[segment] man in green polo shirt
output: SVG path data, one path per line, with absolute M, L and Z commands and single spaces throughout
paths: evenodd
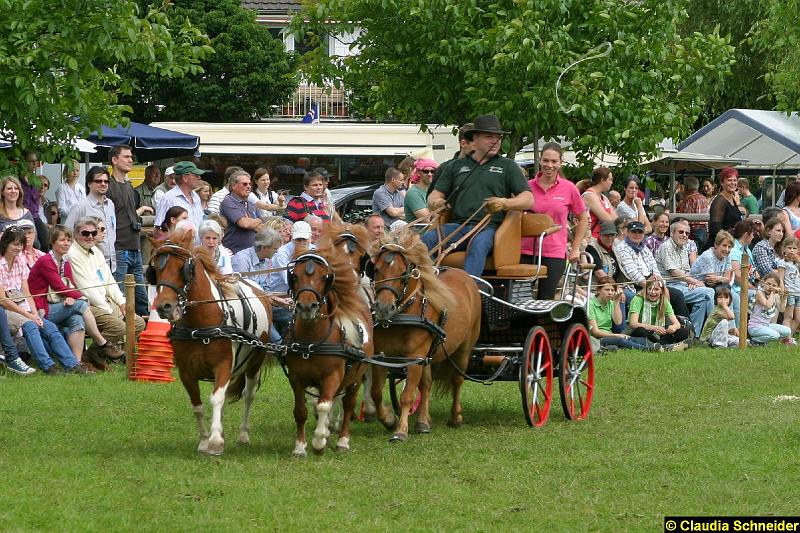
M 442 234 L 446 236 L 456 232 L 448 242 L 454 242 L 471 230 L 488 213 L 492 214 L 489 224 L 483 229 L 458 247 L 467 251 L 464 268 L 470 275 L 481 276 L 487 257 L 492 250 L 495 231 L 504 218 L 503 211 L 532 209 L 533 196 L 519 166 L 512 160 L 499 155 L 503 131 L 497 117 L 493 115 L 481 115 L 473 121 L 474 127 L 465 135 L 472 142 L 473 150 L 471 155 L 461 160 L 455 160 L 442 171 L 428 197 L 428 205 L 431 210 L 436 210 L 446 204 L 451 205 L 452 215 L 450 222 L 442 227 Z M 438 243 L 438 233 L 432 230 L 421 237 L 430 250 Z M 458 227 L 469 221 L 462 229 Z

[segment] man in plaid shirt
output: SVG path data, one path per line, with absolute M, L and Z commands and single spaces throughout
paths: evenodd
M 699 186 L 699 181 L 697 177 L 690 176 L 684 179 L 684 188 L 687 194 L 682 201 L 677 204 L 676 208 L 676 212 L 680 213 L 695 214 L 708 214 L 709 208 L 708 199 L 702 194 L 698 192 Z M 705 245 L 708 235 L 708 222 L 689 222 L 691 234 L 691 238 L 697 243 L 698 247 L 702 250 Z

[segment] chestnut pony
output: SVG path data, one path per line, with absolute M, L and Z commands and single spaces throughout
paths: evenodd
M 155 244 L 148 272 L 148 282 L 157 287 L 158 291 L 154 304 L 159 316 L 172 324 L 171 341 L 180 378 L 189 396 L 199 433 L 198 452 L 211 455 L 222 455 L 224 448 L 222 413 L 226 398 L 232 401 L 244 397 L 244 408 L 237 443 L 249 444 L 249 419 L 255 393 L 260 381 L 260 372 L 268 354 L 266 347 L 271 323 L 271 306 L 267 295 L 252 283 L 221 277 L 213 259 L 201 248 L 191 249 L 194 241 L 193 231 L 181 235 L 171 234 L 166 242 Z M 212 406 L 211 431 L 206 430 L 199 380 L 213 380 L 213 388 L 209 400 Z
M 359 281 L 345 254 L 335 247 L 328 233 L 320 241 L 316 251 L 297 250 L 287 276 L 290 290 L 295 300 L 294 320 L 286 334 L 285 342 L 288 349 L 285 361 L 295 400 L 294 414 L 297 430 L 293 455 L 301 457 L 306 455 L 305 423 L 308 415 L 305 399 L 305 390 L 311 386 L 320 392 L 316 404 L 317 423 L 312 441 L 313 452 L 323 454 L 330 434 L 329 423 L 334 397 L 343 394 L 343 421 L 336 448 L 339 452 L 349 450 L 351 416 L 355 407 L 357 391 L 367 365 L 365 361 L 373 355 L 372 322 L 369 305 L 359 293 Z
M 398 421 L 392 411 L 382 401 L 382 388 L 387 375 L 387 369 L 373 364 L 371 395 L 377 409 L 377 417 L 387 428 L 395 430 L 390 442 L 402 442 L 408 439 L 408 419 L 417 388 L 421 393 L 417 415 L 416 432 L 429 433 L 431 425 L 429 405 L 432 380 L 452 392 L 453 401 L 448 426 L 457 427 L 463 423 L 460 393 L 469 359 L 478 338 L 481 322 L 481 300 L 475 281 L 461 269 L 446 269 L 437 274 L 426 246 L 415 232 L 404 228 L 384 235 L 372 250 L 372 262 L 366 267 L 374 282 L 375 350 L 388 356 L 413 358 L 430 357 L 431 367 L 409 366 L 406 370 L 406 383 L 400 398 L 401 411 Z

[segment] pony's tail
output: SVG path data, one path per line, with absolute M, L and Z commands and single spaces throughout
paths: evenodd
M 432 379 L 433 377 L 432 393 L 437 396 L 442 396 L 452 394 L 454 387 L 454 380 L 462 376 L 460 372 L 453 365 L 457 366 L 461 371 L 466 372 L 469 354 L 466 350 L 458 349 L 454 353 L 447 356 L 441 361 L 431 365 Z
M 242 397 L 246 382 L 246 377 L 249 375 L 253 376 L 257 374 L 258 378 L 257 390 L 261 388 L 263 374 L 262 370 L 266 363 L 271 362 L 273 358 L 266 352 L 262 350 L 258 350 L 251 353 L 250 360 L 247 365 L 247 369 L 237 375 L 230 381 L 226 390 L 226 399 L 232 403 L 239 401 Z

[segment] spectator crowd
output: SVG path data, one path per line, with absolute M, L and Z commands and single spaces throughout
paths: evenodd
M 678 205 L 673 214 L 634 176 L 627 177 L 616 192 L 613 170 L 599 166 L 587 180 L 574 184 L 561 174 L 563 155 L 559 144 L 545 143 L 540 156 L 541 169 L 533 176 L 498 153 L 502 130 L 496 118 L 486 114 L 459 129 L 460 151 L 441 165 L 429 157 L 409 159 L 385 172 L 384 183 L 373 193 L 373 212 L 364 222 L 371 239 L 410 223 L 427 223 L 443 205 L 450 205 L 454 218 L 444 228 L 469 233 L 472 212 L 485 208 L 488 222 L 460 245 L 467 253 L 463 269 L 480 276 L 505 210 L 526 210 L 549 215 L 561 229 L 545 238 L 540 247 L 530 239 L 521 242 L 521 263 L 547 265 L 547 274 L 538 280 L 538 299 L 564 299 L 573 296 L 559 293 L 567 262 L 582 263 L 575 296 L 587 308 L 590 332 L 598 349 L 682 350 L 694 343 L 724 347 L 738 344 L 741 293 L 745 292 L 748 305 L 747 335 L 754 346 L 776 341 L 794 345 L 800 321 L 800 179 L 788 184 L 774 207 L 765 207 L 777 193 L 760 180 L 756 189 L 732 167 L 720 171 L 718 184 L 688 176 L 667 203 Z M 6 295 L 0 302 L 0 343 L 6 368 L 24 376 L 40 371 L 48 375 L 101 371 L 124 358 L 126 300 L 120 285 L 128 272 L 136 279 L 134 326 L 138 336 L 151 310 L 143 273 L 147 253 L 142 216 L 153 216 L 155 242 L 176 229 L 193 228 L 198 244 L 215 260 L 222 274 L 257 272 L 251 278 L 272 296 L 274 315 L 273 341 L 280 340 L 291 320 L 286 268 L 297 246 L 313 248 L 327 222 L 338 218 L 328 185 L 330 176 L 324 167 L 305 172 L 302 193 L 289 198 L 264 167 L 251 174 L 239 166 L 226 169 L 223 188 L 215 192 L 194 163 L 183 160 L 162 171 L 156 164 L 146 167 L 144 181 L 134 189 L 128 176 L 135 159 L 130 146 L 114 146 L 109 153 L 110 165 L 88 168 L 85 189 L 80 183 L 77 160 L 67 163 L 53 202 L 47 201 L 48 179 L 36 174 L 37 154 L 26 154 L 27 172 L 0 178 L 0 283 Z M 434 231 L 421 236 L 431 249 L 439 242 Z M 747 278 L 741 274 L 745 253 L 752 267 Z

